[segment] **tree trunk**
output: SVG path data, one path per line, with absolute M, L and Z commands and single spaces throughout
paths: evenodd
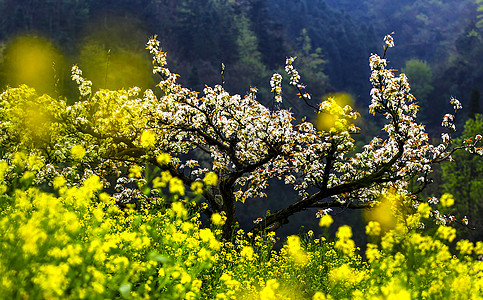
M 235 219 L 235 206 L 234 187 L 233 180 L 229 179 L 221 180 L 219 187 L 221 196 L 223 200 L 222 208 L 226 215 L 226 220 L 223 226 L 222 230 L 222 234 L 223 240 L 227 241 L 231 241 L 234 234 L 233 229 L 234 231 Z

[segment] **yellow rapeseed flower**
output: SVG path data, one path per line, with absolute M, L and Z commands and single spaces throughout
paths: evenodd
M 199 230 L 200 237 L 203 242 L 208 242 L 213 238 L 214 238 L 213 234 L 210 229 L 206 228 Z
M 445 207 L 449 207 L 453 205 L 454 203 L 454 199 L 452 195 L 448 193 L 446 193 L 442 195 L 440 199 L 441 204 Z
M 395 232 L 391 231 L 389 232 L 388 232 L 382 237 L 381 244 L 382 249 L 389 250 L 391 250 L 396 242 L 394 237 L 394 233 Z
M 196 279 L 192 281 L 192 289 L 197 292 L 199 292 L 201 288 L 202 284 L 202 281 L 197 279 Z
M 203 192 L 203 183 L 199 181 L 196 181 L 192 183 L 190 187 L 193 192 L 198 195 L 202 194 Z
M 456 245 L 456 249 L 460 251 L 461 254 L 466 255 L 471 255 L 474 249 L 474 245 L 472 242 L 462 239 L 464 240 L 459 240 Z
M 137 178 L 141 177 L 143 169 L 139 166 L 137 165 L 133 165 L 129 170 L 129 177 L 132 178 Z
M 275 300 L 276 298 L 276 290 L 278 289 L 279 285 L 279 284 L 276 279 L 271 279 L 266 282 L 266 286 L 259 292 L 260 300 Z
M 392 279 L 387 285 L 381 287 L 381 290 L 386 299 L 395 300 L 410 300 L 411 296 L 410 292 L 405 289 L 399 282 L 400 281 L 396 279 Z
M 370 236 L 379 236 L 381 232 L 381 228 L 380 224 L 376 221 L 369 221 L 368 225 L 366 225 L 366 234 Z
M 110 195 L 106 193 L 102 193 L 100 194 L 99 195 L 99 200 L 107 205 L 114 205 L 116 200 L 115 199 L 115 198 L 110 196 Z
M 456 229 L 452 227 L 446 226 L 442 226 L 441 224 L 438 229 L 436 234 L 441 238 L 450 241 L 448 242 L 452 242 L 456 237 Z
M 222 281 L 226 281 L 231 280 L 232 276 L 226 273 L 224 273 L 220 276 L 220 280 Z
M 86 151 L 82 145 L 74 145 L 71 149 L 71 155 L 73 159 L 78 160 L 82 160 L 84 157 L 86 153 Z
M 339 282 L 351 282 L 355 280 L 355 276 L 356 270 L 351 267 L 347 264 L 343 264 L 339 267 L 334 269 L 329 272 L 329 279 L 332 284 L 335 284 Z
M 332 217 L 329 215 L 324 215 L 320 218 L 319 225 L 321 227 L 330 227 L 330 225 L 334 222 Z
M 39 170 L 44 165 L 42 159 L 37 156 L 38 155 L 32 155 L 32 154 L 28 156 L 27 161 L 27 165 L 28 165 L 30 170 Z
M 58 190 L 66 185 L 66 180 L 61 174 L 60 176 L 56 176 L 53 180 L 53 185 L 54 189 Z
M 366 252 L 366 256 L 368 260 L 370 263 L 374 261 L 375 261 L 381 257 L 381 253 L 378 249 L 377 245 L 369 243 L 368 242 Z
M 162 165 L 166 165 L 171 161 L 171 157 L 170 154 L 166 153 L 160 153 L 156 158 L 157 162 Z
M 254 251 L 252 247 L 250 246 L 245 246 L 240 253 L 241 257 L 244 259 L 248 260 L 252 260 L 253 258 Z
M 103 186 L 102 182 L 101 182 L 99 177 L 96 175 L 92 175 L 83 182 L 83 187 L 84 187 L 88 190 L 93 192 L 97 191 L 102 190 Z
M 171 180 L 172 176 L 170 172 L 168 171 L 163 171 L 164 172 L 161 172 L 160 177 L 158 177 L 154 178 L 152 184 L 153 184 L 153 188 L 162 188 L 166 187 L 169 181 Z
M 25 253 L 29 253 L 35 255 L 38 253 L 38 245 L 44 242 L 48 237 L 46 232 L 41 228 L 40 224 L 40 220 L 36 219 L 33 216 L 27 223 L 20 226 L 18 232 L 19 230 L 19 237 L 24 240 L 24 246 L 23 244 L 22 249 Z
M 171 209 L 174 213 L 177 218 L 185 218 L 187 215 L 187 211 L 184 207 L 182 202 L 180 202 L 176 201 L 171 204 Z
M 68 283 L 68 278 L 65 278 L 70 267 L 66 264 L 56 265 L 49 264 L 47 265 L 42 265 L 39 267 L 39 271 L 33 279 L 34 282 L 42 289 L 44 298 L 57 298 L 62 296 L 66 287 Z
M 287 237 L 287 241 L 286 248 L 288 252 L 291 257 L 296 263 L 303 264 L 307 261 L 307 255 L 303 249 L 301 245 L 300 237 L 295 235 L 290 235 L 292 236 Z
M 13 157 L 12 162 L 15 166 L 24 167 L 27 157 L 25 153 L 21 152 L 17 152 L 13 154 Z
M 429 217 L 431 212 L 431 208 L 428 203 L 422 203 L 418 206 L 417 210 L 418 214 L 419 212 L 423 218 L 427 218 Z
M 352 236 L 352 231 L 351 227 L 347 225 L 340 226 L 337 232 L 336 235 L 338 239 L 350 239 Z
M 180 282 L 182 283 L 180 284 L 185 284 L 191 282 L 192 278 L 191 277 L 188 273 L 183 272 L 181 276 Z
M 183 183 L 182 180 L 176 177 L 174 177 L 170 179 L 169 184 L 169 192 L 172 194 L 178 194 L 182 196 L 185 194 L 185 188 Z
M 31 171 L 27 171 L 22 175 L 21 180 L 25 182 L 29 182 L 35 178 L 35 173 Z
M 335 244 L 335 248 L 342 251 L 343 253 L 347 254 L 351 254 L 355 248 L 355 244 L 353 240 L 351 239 L 352 235 L 352 231 L 351 227 L 347 225 L 340 226 L 336 234 L 337 238 L 337 240 Z
M 483 255 L 483 242 L 481 241 L 477 241 L 475 247 L 475 254 L 479 256 Z
M 141 146 L 145 148 L 153 148 L 155 145 L 156 139 L 155 135 L 152 130 L 145 130 L 141 135 L 140 140 Z
M 219 226 L 224 225 L 226 219 L 227 218 L 218 213 L 213 213 L 211 217 L 211 220 L 214 225 Z
M 9 167 L 8 163 L 5 161 L 0 161 L 0 181 L 3 181 L 4 177 L 5 179 L 5 174 L 7 171 Z
M 207 172 L 203 180 L 206 185 L 210 185 L 215 186 L 217 184 L 218 180 L 218 176 L 213 172 Z
M 218 250 L 220 245 L 220 244 L 216 239 L 212 231 L 208 228 L 203 228 L 205 229 L 201 229 L 199 232 L 200 239 L 204 242 L 205 242 L 209 243 L 209 247 L 212 249 Z
M 322 300 L 331 299 L 331 297 L 326 297 L 324 293 L 320 292 L 316 292 L 313 296 L 312 300 Z

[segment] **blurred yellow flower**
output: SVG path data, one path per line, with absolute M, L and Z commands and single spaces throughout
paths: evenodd
M 417 210 L 418 214 L 419 212 L 423 218 L 427 218 L 429 217 L 431 212 L 431 208 L 428 203 L 422 203 L 418 206 Z
M 324 215 L 320 218 L 319 225 L 321 227 L 330 227 L 330 226 L 333 222 L 333 218 L 329 215 Z
M 155 145 L 156 139 L 155 135 L 152 130 L 145 130 L 141 135 L 140 140 L 141 146 L 145 148 L 153 148 Z
M 178 177 L 174 177 L 170 179 L 169 184 L 169 192 L 172 194 L 178 194 L 182 196 L 185 194 L 185 190 L 184 185 L 181 179 L 177 178 Z
M 240 253 L 241 257 L 248 260 L 252 260 L 253 258 L 254 251 L 252 247 L 250 246 L 245 246 Z
M 350 239 L 352 236 L 352 231 L 351 227 L 347 225 L 340 226 L 337 232 L 336 235 L 338 239 Z
M 461 254 L 466 255 L 471 255 L 474 249 L 474 244 L 471 242 L 467 240 L 459 240 L 456 245 L 456 249 L 459 250 Z
M 279 284 L 276 279 L 270 279 L 266 282 L 266 286 L 260 291 L 260 300 L 275 300 L 277 297 L 276 292 L 277 288 L 278 290 Z
M 143 169 L 139 166 L 137 165 L 133 165 L 129 170 L 129 177 L 132 178 L 137 178 L 141 177 Z
M 222 214 L 217 213 L 213 213 L 211 217 L 211 220 L 214 225 L 219 226 L 224 224 L 226 218 L 221 215 Z
M 292 235 L 287 237 L 287 241 L 286 248 L 287 249 L 289 254 L 294 261 L 299 264 L 303 264 L 307 262 L 307 255 L 302 247 L 300 237 L 295 235 Z
M 335 248 L 339 250 L 340 250 L 346 254 L 351 254 L 355 248 L 355 244 L 353 240 L 351 239 L 352 235 L 352 231 L 351 227 L 347 225 L 340 226 L 336 234 L 337 240 L 335 244 Z
M 330 297 L 326 297 L 324 293 L 320 292 L 316 292 L 313 296 L 312 300 L 323 300 L 330 299 Z
M 156 158 L 157 162 L 162 165 L 166 165 L 167 164 L 171 161 L 171 157 L 169 153 L 160 153 Z
M 202 194 L 203 192 L 203 183 L 199 181 L 196 181 L 192 183 L 190 187 L 193 192 L 198 195 Z
M 441 238 L 450 241 L 448 242 L 452 242 L 456 237 L 456 229 L 452 227 L 446 226 L 442 226 L 441 224 L 438 229 L 436 234 Z
M 369 221 L 368 225 L 366 225 L 366 234 L 372 236 L 379 236 L 381 232 L 381 228 L 380 224 L 376 221 Z
M 210 185 L 215 186 L 217 184 L 218 180 L 218 176 L 213 172 L 207 172 L 203 180 L 206 185 Z
M 71 149 L 71 155 L 73 159 L 78 160 L 82 160 L 84 157 L 86 153 L 86 151 L 82 145 L 74 145 Z
M 453 205 L 454 203 L 454 199 L 452 195 L 448 193 L 446 193 L 441 196 L 440 201 L 444 208 L 445 207 L 449 207 Z
M 53 181 L 53 185 L 54 189 L 58 190 L 66 185 L 66 180 L 61 174 L 60 176 L 56 176 Z

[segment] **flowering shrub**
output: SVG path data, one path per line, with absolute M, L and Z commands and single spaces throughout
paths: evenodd
M 272 231 L 265 237 L 237 231 L 235 242 L 223 241 L 221 228 L 227 218 L 222 214 L 212 214 L 212 228 L 202 228 L 193 201 L 174 201 L 171 205 L 152 204 L 136 209 L 128 207 L 121 209 L 116 205 L 114 198 L 102 192 L 102 183 L 96 174 L 85 180 L 81 186 L 72 186 L 61 176 L 54 178 L 55 194 L 42 192 L 29 181 L 41 168 L 42 162 L 36 157 L 18 154 L 26 164 L 16 166 L 14 171 L 20 179 L 13 190 L 5 175 L 12 170 L 12 166 L 2 161 L 0 168 L 2 210 L 0 216 L 0 293 L 7 298 L 69 299 L 144 298 L 183 299 L 341 299 L 393 298 L 398 299 L 422 298 L 475 299 L 483 296 L 483 243 L 459 240 L 453 253 L 449 246 L 456 236 L 455 228 L 441 225 L 434 236 L 424 234 L 418 227 L 422 219 L 429 217 L 429 205 L 421 205 L 409 217 L 415 221 L 409 225 L 401 222 L 393 229 L 383 232 L 377 221 L 370 221 L 366 229 L 372 238 L 365 253 L 366 261 L 362 260 L 354 243 L 350 227 L 344 226 L 338 229 L 336 242 L 328 242 L 325 237 L 316 237 L 311 230 L 304 237 L 290 236 L 280 251 L 271 250 L 276 237 Z M 330 221 L 323 221 L 321 226 L 330 226 Z M 160 179 L 159 183 L 170 184 Z
M 190 203 L 175 202 L 165 210 L 153 205 L 147 205 L 137 210 L 127 208 L 122 210 L 117 207 L 113 197 L 101 192 L 102 184 L 97 176 L 93 174 L 78 187 L 68 185 L 63 177 L 54 178 L 54 186 L 58 195 L 45 193 L 32 186 L 15 190 L 12 195 L 2 194 L 3 207 L 0 224 L 0 242 L 2 271 L 0 282 L 0 292 L 5 298 L 32 297 L 52 299 L 78 298 L 99 299 L 126 297 L 143 298 L 147 296 L 170 299 L 192 298 L 200 292 L 202 282 L 197 278 L 200 271 L 212 265 L 215 253 L 221 246 L 209 229 L 200 229 L 199 214 L 189 210 Z M 36 170 L 27 165 L 22 176 Z M 3 178 L 9 166 L 3 165 L 1 172 Z
M 354 122 L 359 116 L 349 105 L 341 106 L 332 97 L 314 106 L 294 66 L 295 58 L 288 58 L 285 69 L 290 78 L 289 83 L 298 89 L 300 98 L 318 114 L 320 119 L 329 118 L 331 122 L 316 122 L 316 126 L 306 120 L 296 125 L 290 110 L 266 107 L 257 101 L 256 89 L 252 88 L 245 96 L 231 95 L 220 85 L 205 88 L 201 97 L 198 93 L 183 87 L 176 82 L 177 75 L 168 70 L 166 55 L 155 38 L 148 41 L 147 48 L 153 56 L 154 72 L 160 76 L 160 97 L 152 90 L 141 91 L 137 86 L 127 90 L 91 90 L 92 82 L 82 77 L 82 71 L 75 65 L 72 70 L 72 78 L 79 86 L 80 100 L 69 106 L 64 99 L 54 99 L 46 95 L 38 96 L 34 90 L 25 86 L 10 88 L 0 95 L 0 146 L 5 149 L 7 158 L 19 150 L 39 156 L 45 163 L 34 180 L 39 184 L 52 184 L 52 179 L 59 175 L 78 185 L 94 174 L 98 175 L 106 188 L 112 183 L 108 178 L 117 177 L 114 196 L 118 203 L 149 203 L 158 196 L 160 186 L 153 187 L 152 176 L 160 172 L 173 178 L 169 187 L 171 192 L 184 196 L 181 184 L 201 191 L 206 215 L 223 212 L 227 218 L 222 230 L 225 239 L 231 239 L 235 222 L 235 201 L 243 202 L 254 197 L 266 197 L 264 192 L 271 178 L 278 178 L 298 191 L 300 196 L 293 204 L 263 218 L 250 230 L 255 233 L 268 229 L 275 230 L 291 215 L 309 207 L 328 208 L 342 206 L 350 208 L 371 207 L 390 189 L 402 194 L 414 195 L 431 182 L 432 165 L 450 158 L 454 150 L 463 149 L 482 155 L 483 149 L 478 147 L 479 139 L 459 147 L 452 146 L 451 135 L 455 130 L 453 114 L 446 114 L 442 124 L 448 130 L 442 136 L 442 143 L 438 145 L 431 144 L 423 126 L 415 121 L 418 108 L 405 75 L 396 75 L 387 67 L 386 52 L 395 42 L 389 34 L 385 39 L 384 57 L 372 54 L 370 60 L 372 82 L 370 113 L 382 115 L 388 120 L 384 127 L 386 138 L 375 137 L 359 152 L 349 155 L 354 149 L 353 135 L 359 131 Z M 271 84 L 275 103 L 283 102 L 282 78 L 278 73 L 272 77 Z M 201 189 L 200 183 L 209 171 L 217 175 L 218 182 L 206 179 L 214 188 Z M 202 151 L 210 158 L 209 163 L 200 163 L 197 158 Z M 409 182 L 414 178 L 421 184 L 414 190 L 410 189 Z M 455 112 L 462 108 L 459 100 L 451 99 Z
M 454 229 L 445 226 L 457 218 L 440 213 L 455 201 L 449 193 L 442 196 L 439 210 L 437 199 L 419 200 L 415 195 L 429 183 L 432 165 L 450 158 L 454 151 L 462 148 L 482 156 L 479 136 L 462 146 L 454 147 L 451 142 L 455 115 L 445 115 L 442 125 L 448 129 L 439 145 L 431 145 L 423 125 L 415 123 L 417 107 L 404 74 L 397 75 L 387 69 L 386 52 L 395 42 L 387 35 L 384 56 L 372 55 L 370 59 L 372 91 L 371 113 L 386 116 L 385 139 L 376 137 L 353 156 L 356 112 L 331 98 L 314 106 L 293 64 L 296 58 L 287 59 L 287 71 L 302 100 L 321 116 L 332 115 L 330 126 L 314 126 L 310 121 L 294 125 L 291 112 L 282 109 L 272 110 L 260 104 L 253 89 L 244 97 L 228 94 L 222 86 L 206 87 L 203 96 L 176 83 L 176 76 L 166 68 L 166 56 L 155 39 L 150 40 L 147 47 L 154 57 L 154 72 L 160 76 L 160 97 L 150 90 L 91 91 L 92 83 L 83 77 L 79 68 L 73 67 L 73 78 L 79 86 L 81 99 L 70 106 L 66 100 L 37 95 L 34 90 L 24 85 L 8 89 L 0 95 L 0 144 L 5 154 L 0 163 L 0 295 L 9 298 L 82 298 L 245 299 L 408 298 L 482 298 L 482 265 L 483 243 L 458 240 L 452 253 L 449 247 L 457 235 Z M 373 208 L 366 231 L 371 240 L 362 259 L 352 238 L 352 228 L 340 226 L 332 243 L 310 231 L 305 237 L 290 236 L 279 251 L 273 251 L 274 232 L 290 215 L 310 207 L 319 207 L 320 226 L 326 228 L 332 225 L 331 206 L 353 208 Z M 258 219 L 250 231 L 235 230 L 235 202 L 263 196 L 271 178 L 279 178 L 299 192 L 300 198 L 288 207 Z M 275 103 L 283 101 L 281 76 L 273 75 L 272 82 Z M 440 226 L 432 237 L 422 231 L 424 219 L 432 216 Z M 208 166 L 193 158 L 201 151 L 209 155 L 211 160 Z M 211 227 L 201 226 L 200 213 L 210 217 Z M 414 178 L 420 183 L 416 190 L 411 190 L 409 183 Z M 461 109 L 460 103 L 452 98 L 455 111 Z M 105 193 L 113 183 L 112 194 Z

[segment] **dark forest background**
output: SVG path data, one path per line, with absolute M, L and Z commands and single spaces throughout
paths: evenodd
M 296 65 L 315 102 L 329 94 L 346 93 L 352 97 L 355 108 L 362 114 L 359 144 L 380 133 L 381 120 L 369 118 L 366 111 L 370 101 L 370 91 L 368 59 L 371 53 L 382 53 L 384 35 L 394 32 L 396 47 L 389 50 L 388 56 L 392 68 L 406 73 L 421 108 L 419 116 L 434 140 L 438 140 L 442 130 L 440 124 L 444 114 L 451 112 L 450 97 L 457 97 L 465 106 L 458 116 L 459 134 L 463 134 L 464 123 L 468 123 L 465 135 L 483 133 L 483 120 L 478 116 L 483 110 L 480 92 L 483 88 L 483 32 L 479 25 L 478 6 L 473 0 L 399 0 L 203 0 L 0 0 L 0 84 L 1 88 L 26 83 L 44 92 L 74 100 L 78 98 L 76 88 L 70 79 L 70 66 L 77 63 L 96 88 L 126 88 L 133 85 L 154 89 L 157 79 L 151 76 L 151 58 L 144 48 L 148 38 L 156 34 L 168 56 L 169 68 L 180 76 L 180 82 L 200 92 L 205 85 L 221 84 L 221 63 L 226 66 L 224 77 L 226 90 L 243 95 L 252 86 L 258 88 L 260 102 L 267 104 L 272 102 L 269 80 L 274 71 L 283 74 L 286 56 L 297 56 Z M 468 214 L 472 230 L 461 228 L 462 236 L 483 240 L 483 163 L 482 158 L 461 155 L 459 164 L 449 163 L 434 171 L 435 183 L 420 197 L 439 196 L 445 192 L 453 193 L 459 202 L 452 211 L 459 219 Z M 279 193 L 276 185 L 270 189 L 268 199 L 255 200 L 238 207 L 242 213 L 239 221 L 243 228 L 268 210 L 274 211 L 294 200 L 295 194 Z M 284 84 L 284 108 L 290 108 L 297 118 L 312 118 L 312 111 Z M 317 229 L 314 210 L 293 217 L 288 225 L 281 229 L 281 235 L 297 233 L 300 227 Z M 356 228 L 363 228 L 363 222 L 358 212 L 337 213 L 336 224 L 349 223 Z M 38 65 L 41 55 L 47 55 L 50 63 Z M 52 78 L 51 84 L 39 81 L 48 77 Z

